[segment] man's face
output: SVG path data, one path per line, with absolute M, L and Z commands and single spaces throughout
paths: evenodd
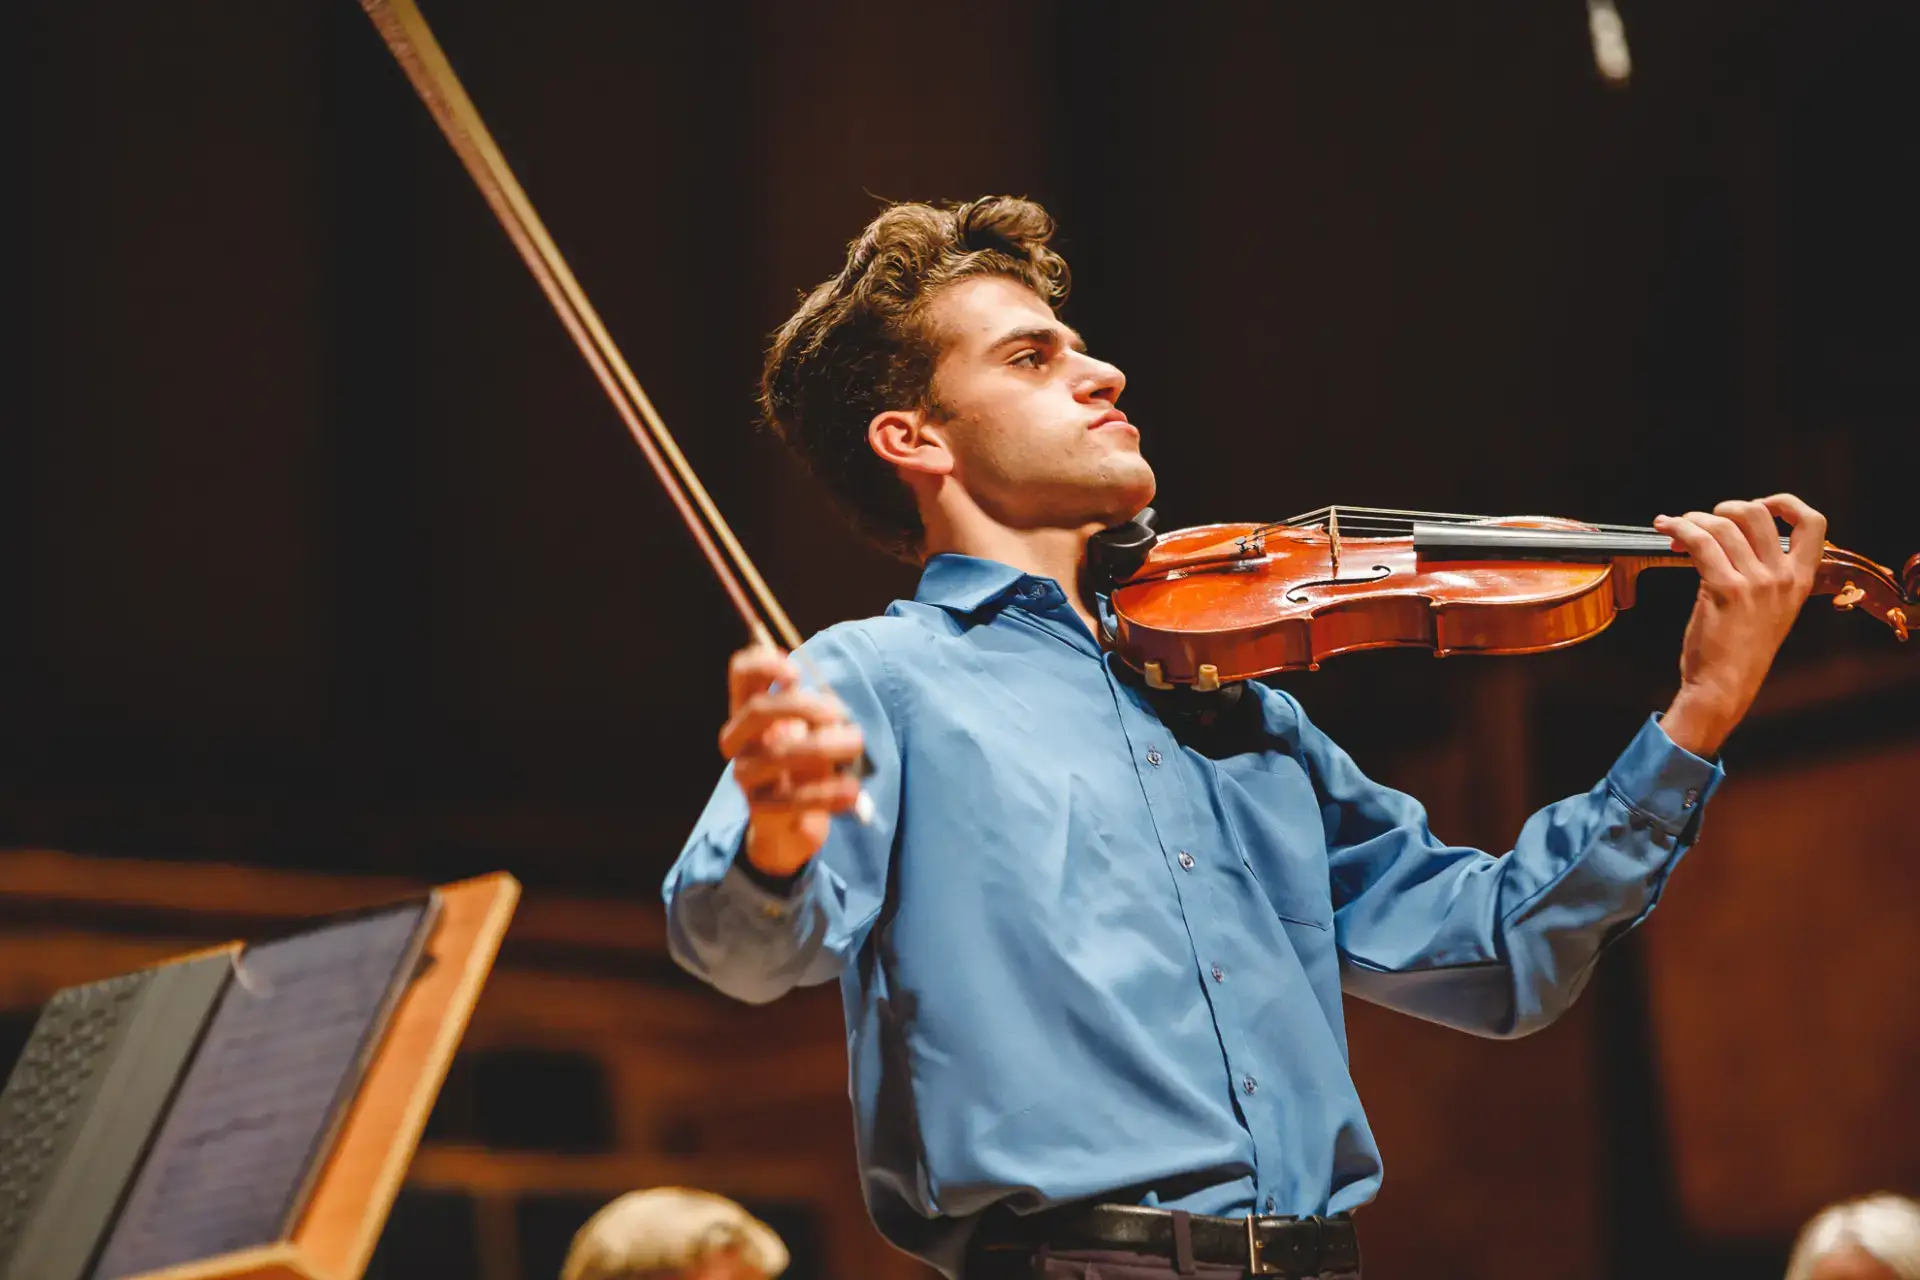
M 1130 518 L 1151 501 L 1156 487 L 1153 472 L 1139 451 L 1139 434 L 1116 405 L 1126 379 L 1119 369 L 1087 354 L 1083 343 L 1030 288 L 1001 276 L 968 278 L 943 290 L 929 305 L 927 317 L 940 352 L 933 380 L 934 416 L 930 430 L 940 433 L 955 461 L 951 475 L 986 513 L 1010 528 L 1105 526 Z

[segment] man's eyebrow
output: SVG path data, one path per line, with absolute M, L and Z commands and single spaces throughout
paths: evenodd
M 1065 337 L 1066 345 L 1083 354 L 1087 351 L 1086 343 L 1078 333 L 1064 326 L 1027 326 L 1009 332 L 993 343 L 988 349 L 989 353 L 1020 343 L 1032 343 L 1045 346 L 1057 345 Z

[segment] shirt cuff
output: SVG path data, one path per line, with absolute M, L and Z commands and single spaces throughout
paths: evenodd
M 685 883 L 711 885 L 717 904 L 723 909 L 755 921 L 784 920 L 808 890 L 814 860 L 790 877 L 773 876 L 754 868 L 744 853 L 748 823 L 743 804 L 738 813 L 727 815 L 697 833 L 680 860 Z
M 1696 825 L 1701 811 L 1726 774 L 1718 763 L 1704 760 L 1674 743 L 1660 725 L 1658 715 L 1652 715 L 1607 775 L 1610 788 L 1623 803 L 1671 835 L 1680 836 Z
M 744 835 L 719 886 L 719 892 L 732 907 L 751 917 L 769 921 L 784 921 L 805 897 L 811 882 L 816 859 L 811 860 L 798 871 L 788 876 L 775 876 L 754 867 L 744 854 Z
M 736 871 L 766 893 L 776 898 L 787 899 L 792 897 L 794 889 L 811 861 L 797 870 L 783 875 L 778 875 L 763 870 L 752 863 L 745 850 L 743 840 L 734 855 L 731 870 Z

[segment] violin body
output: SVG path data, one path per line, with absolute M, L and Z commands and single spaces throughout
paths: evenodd
M 1381 536 L 1387 522 L 1350 517 L 1344 533 L 1338 514 L 1309 523 L 1208 525 L 1159 536 L 1139 568 L 1111 592 L 1117 652 L 1155 687 L 1188 685 L 1201 690 L 1282 671 L 1315 669 L 1329 657 L 1370 649 L 1415 646 L 1436 654 L 1528 654 L 1563 648 L 1597 636 L 1634 600 L 1638 574 L 1648 568 L 1689 565 L 1690 561 L 1652 531 L 1618 532 L 1551 518 L 1404 520 L 1406 533 Z M 1866 558 L 1829 546 L 1814 591 L 1835 596 L 1838 607 L 1872 611 L 1905 639 L 1920 581 L 1920 555 L 1908 563 L 1905 583 Z

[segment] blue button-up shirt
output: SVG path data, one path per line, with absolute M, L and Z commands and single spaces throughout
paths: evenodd
M 1186 747 L 1080 623 L 1058 584 L 994 562 L 948 554 L 931 559 L 914 600 L 817 635 L 805 649 L 867 736 L 873 820 L 838 817 L 823 851 L 784 893 L 738 866 L 748 812 L 737 784 L 724 776 L 664 887 L 678 962 L 734 997 L 765 1002 L 796 985 L 840 980 L 849 1038 L 851 1091 L 866 1198 L 877 1225 L 897 1245 L 956 1275 L 972 1219 L 999 1201 L 1021 1210 L 1096 1196 L 1225 1215 L 1346 1211 L 1376 1194 L 1382 1164 L 1348 1069 L 1341 991 L 1479 1034 L 1512 1037 L 1543 1026 L 1573 1001 L 1604 944 L 1650 911 L 1722 773 L 1671 742 L 1651 720 L 1598 785 L 1534 814 L 1504 858 L 1440 842 L 1414 799 L 1369 780 L 1286 693 L 1251 684 L 1252 735 L 1229 751 Z

